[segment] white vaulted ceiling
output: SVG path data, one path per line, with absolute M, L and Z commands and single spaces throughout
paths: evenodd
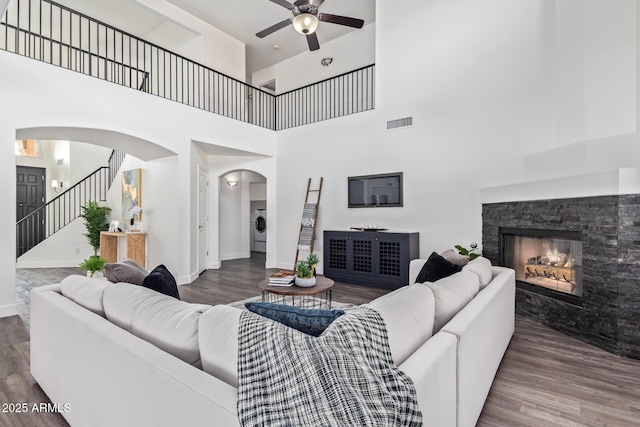
M 268 0 L 166 0 L 172 4 L 195 16 L 244 43 L 246 47 L 246 58 L 247 76 L 253 72 L 275 64 L 308 50 L 308 46 L 305 37 L 299 34 L 290 25 L 262 39 L 254 34 L 293 15 L 285 8 Z M 62 4 L 87 15 L 107 23 L 142 38 L 161 28 L 165 33 L 169 27 L 177 40 L 177 44 L 184 39 L 197 36 L 192 30 L 179 25 L 152 9 L 153 2 L 147 1 L 145 6 L 135 0 L 57 0 Z M 375 21 L 375 0 L 325 0 L 320 8 L 320 12 L 363 19 L 367 25 Z M 320 22 L 317 33 L 321 48 L 322 44 L 358 29 L 324 22 Z M 274 50 L 273 45 L 278 45 L 280 49 Z M 158 4 L 165 0 L 157 0 Z

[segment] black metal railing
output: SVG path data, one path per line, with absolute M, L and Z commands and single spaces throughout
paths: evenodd
M 109 173 L 109 185 L 113 184 L 126 155 L 126 153 L 118 150 L 113 150 L 110 156 L 108 161 Z
M 125 155 L 123 152 L 113 150 L 109 159 L 109 166 L 101 167 L 50 201 L 45 205 L 37 209 L 16 223 L 16 257 L 19 257 L 70 223 L 81 215 L 83 206 L 89 201 L 105 201 L 110 187 L 114 182 Z
M 277 130 L 285 129 L 374 109 L 375 105 L 375 64 L 368 66 L 300 88 L 278 95 L 276 103 L 277 118 L 276 122 Z
M 227 117 L 274 130 L 284 129 L 373 109 L 375 105 L 374 65 L 369 66 L 276 96 L 176 54 L 104 23 L 49 0 L 12 0 L 0 24 L 0 48 L 5 50 L 148 93 Z

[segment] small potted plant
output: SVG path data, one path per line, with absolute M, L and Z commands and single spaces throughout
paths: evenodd
M 470 245 L 470 249 L 468 249 L 460 245 L 456 245 L 454 246 L 458 251 L 459 254 L 465 256 L 469 257 L 469 260 L 473 260 L 481 256 L 481 254 L 476 252 L 477 249 L 478 251 L 478 247 L 477 243 L 473 242 Z
M 319 264 L 319 258 L 314 254 L 310 254 L 305 260 L 299 261 L 296 265 L 296 271 L 295 284 L 300 287 L 311 287 L 316 284 L 315 269 L 315 265 Z
M 94 255 L 85 260 L 78 266 L 82 269 L 87 271 L 87 276 L 95 278 L 101 277 L 104 269 L 104 265 L 109 262 L 108 260 L 99 256 Z

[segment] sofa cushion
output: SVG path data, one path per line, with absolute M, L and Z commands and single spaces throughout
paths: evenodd
M 463 255 L 458 253 L 452 249 L 448 249 L 439 254 L 445 259 L 454 264 L 461 266 L 468 264 L 469 260 L 469 256 Z
M 112 284 L 108 280 L 89 278 L 85 276 L 76 275 L 72 275 L 63 279 L 60 283 L 60 291 L 64 296 L 85 308 L 105 318 L 105 311 L 103 303 L 103 291 Z
M 463 271 L 470 271 L 478 275 L 480 282 L 480 289 L 483 289 L 491 282 L 493 273 L 492 268 L 491 262 L 486 258 L 482 257 L 478 257 L 463 267 Z
M 238 373 L 237 369 L 238 351 L 238 333 L 240 316 L 243 310 L 225 305 L 216 305 L 202 314 L 199 319 L 198 335 L 200 352 L 203 370 L 234 387 L 238 387 Z
M 452 263 L 435 252 L 433 252 L 423 266 L 416 279 L 416 283 L 433 282 L 461 271 L 461 266 Z
M 475 297 L 479 291 L 480 287 L 479 277 L 471 271 L 462 271 L 455 274 L 439 280 L 433 284 L 428 282 L 421 285 L 428 287 L 432 290 L 435 297 L 435 307 L 434 332 L 438 331 L 450 320 L 470 301 Z
M 122 262 L 116 263 L 107 263 L 104 267 L 104 275 L 109 281 L 115 283 L 122 282 L 134 284 L 138 285 L 142 285 L 146 276 L 148 275 L 148 272 L 144 272 L 135 266 Z
M 398 289 L 376 299 L 367 305 L 378 312 L 384 320 L 388 335 L 389 343 L 394 363 L 398 366 L 402 363 L 418 348 L 431 337 L 434 323 L 434 295 L 429 287 L 421 285 L 410 285 Z
M 289 305 L 264 302 L 248 302 L 244 305 L 249 311 L 283 324 L 306 334 L 318 337 L 335 320 L 339 317 L 344 314 L 344 310 L 334 310 L 306 309 Z
M 142 286 L 156 291 L 160 293 L 180 299 L 176 281 L 173 276 L 165 266 L 161 264 L 149 273 L 143 280 Z
M 110 285 L 104 292 L 104 309 L 108 320 L 125 330 L 182 360 L 197 367 L 201 368 L 200 354 L 198 343 L 198 321 L 202 313 L 212 307 L 206 305 L 190 304 L 137 285 L 122 283 Z

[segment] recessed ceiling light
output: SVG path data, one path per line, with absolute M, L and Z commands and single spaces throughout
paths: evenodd
M 273 47 L 274 50 L 278 50 L 280 49 L 280 45 L 276 44 L 274 44 Z

